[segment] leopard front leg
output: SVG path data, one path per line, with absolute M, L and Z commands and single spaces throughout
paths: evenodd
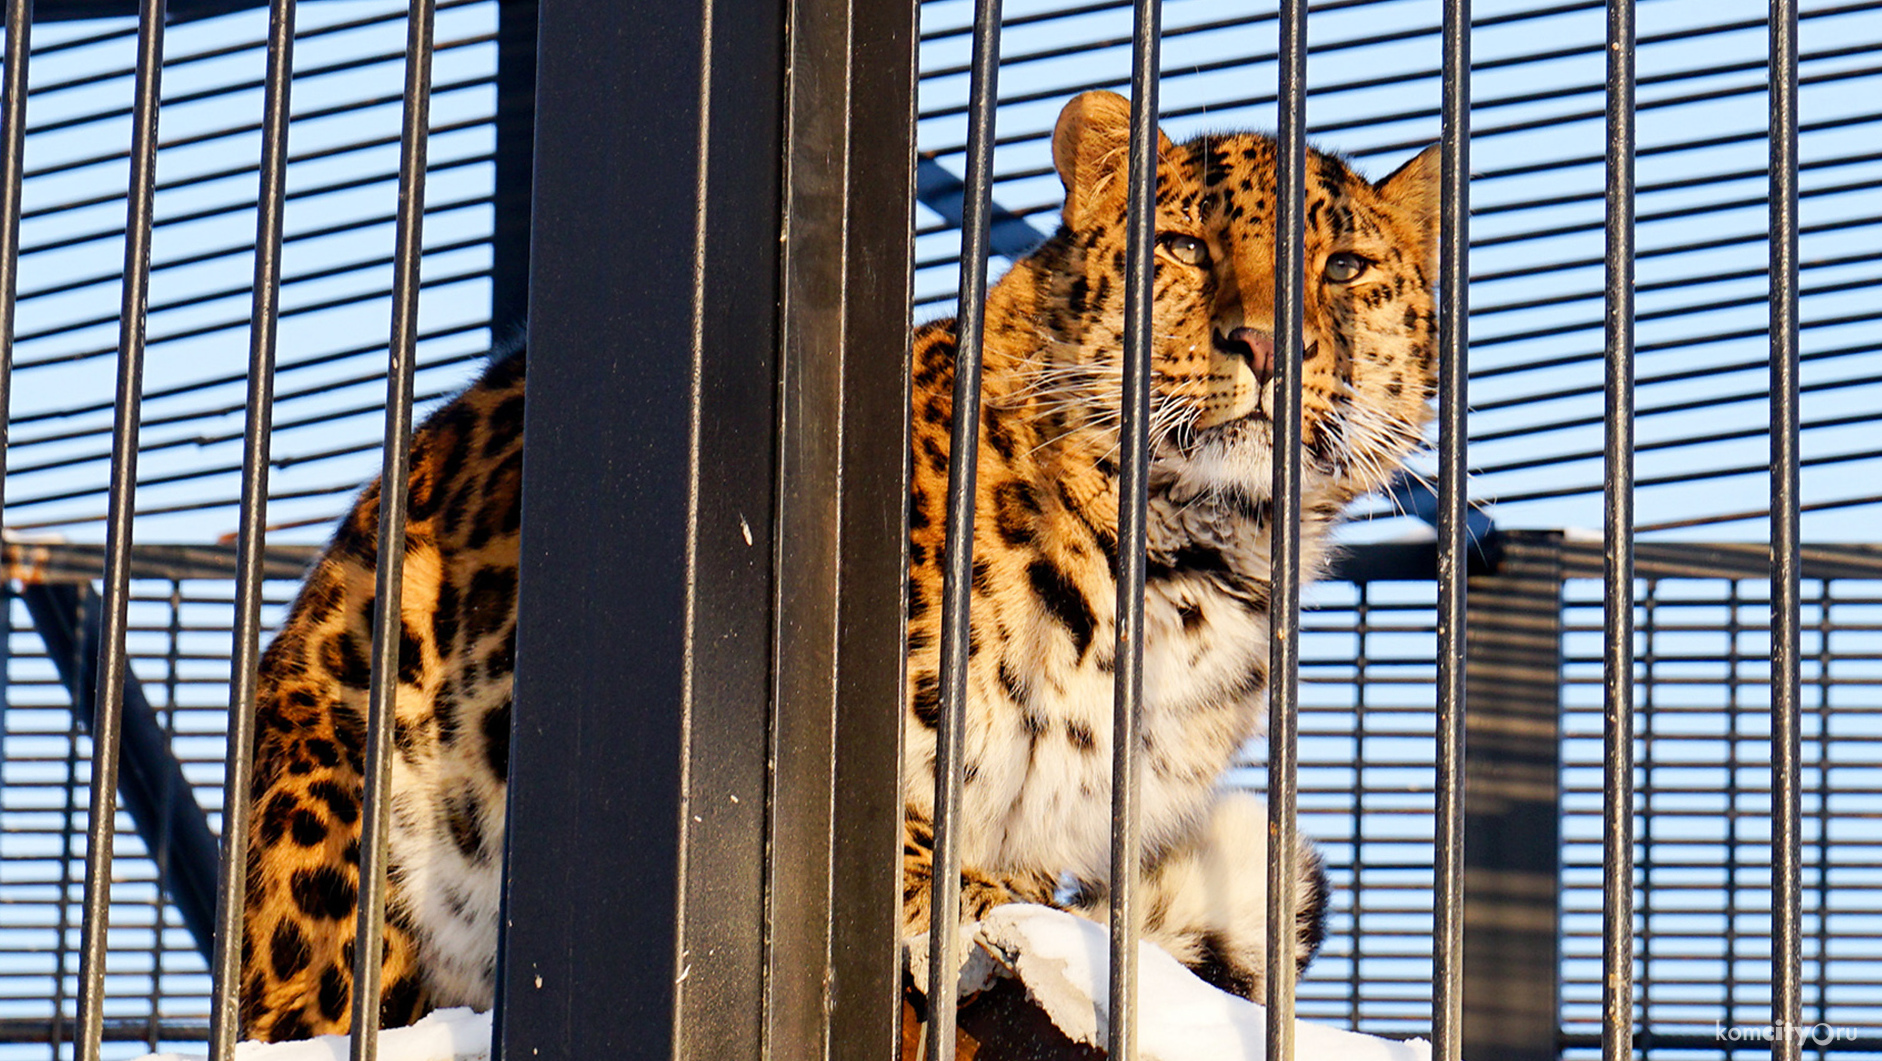
M 356 747 L 320 731 L 298 734 L 274 752 L 273 760 L 286 766 L 272 777 L 260 776 L 250 825 L 242 961 L 241 1023 L 244 1037 L 274 1042 L 345 1033 L 350 1029 L 363 783 L 355 762 Z M 408 925 L 395 879 L 390 885 L 383 943 L 381 1026 L 399 1027 L 410 1023 L 430 1009 L 416 962 L 416 941 Z
M 1178 959 L 1200 978 L 1229 993 L 1261 1002 L 1266 981 L 1268 872 L 1267 807 L 1262 800 L 1244 792 L 1222 792 L 1205 822 L 1186 840 L 1160 855 L 1145 869 L 1134 902 L 1146 913 L 1141 935 Z M 1291 863 L 1296 901 L 1292 954 L 1295 976 L 1302 974 L 1323 942 L 1330 893 L 1322 858 L 1310 840 L 1299 834 Z M 1109 901 L 1107 886 L 1098 882 L 1083 886 L 1071 906 L 1076 912 L 1102 923 L 1108 921 Z
M 1000 873 L 963 865 L 961 874 L 960 918 L 963 923 L 979 920 L 996 906 L 1011 903 L 1055 904 L 1056 879 L 1052 875 L 1036 872 Z M 905 936 L 926 932 L 930 923 L 931 882 L 933 875 L 933 826 L 925 817 L 911 810 L 904 819 L 903 886 L 903 932 Z

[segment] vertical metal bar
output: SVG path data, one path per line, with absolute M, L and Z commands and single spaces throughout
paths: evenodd
M 120 318 L 111 479 L 107 516 L 106 563 L 92 733 L 93 748 L 87 846 L 86 886 L 81 937 L 79 1014 L 75 1055 L 80 1061 L 96 1061 L 102 1042 L 104 981 L 121 738 L 122 698 L 127 666 L 125 648 L 141 399 L 160 99 L 165 0 L 141 0 L 140 4 Z
M 845 253 L 848 345 L 864 370 L 845 371 L 842 544 L 835 786 L 840 798 L 832 863 L 831 943 L 833 958 L 829 1008 L 834 1028 L 828 1061 L 882 1061 L 896 1053 L 901 1035 L 902 736 L 908 565 L 907 484 L 911 465 L 909 307 L 912 294 L 918 1 L 900 0 L 850 6 L 852 62 L 851 196 Z
M 895 1051 L 900 1025 L 901 720 L 905 675 L 906 471 L 909 466 L 907 364 L 914 163 L 915 0 L 855 6 L 846 0 L 793 0 L 789 8 L 784 165 L 782 292 L 776 319 L 780 341 L 773 611 L 770 625 L 772 673 L 766 903 L 765 1053 L 773 1061 L 879 1060 Z
M 1602 1046 L 1604 1061 L 1628 1061 L 1633 1050 L 1633 656 L 1634 247 L 1635 25 L 1633 0 L 1608 0 L 1607 53 L 1606 257 L 1605 508 L 1604 694 L 1603 997 Z
M 1722 906 L 1725 916 L 1722 946 L 1724 961 L 1722 991 L 1727 1020 L 1736 1018 L 1740 987 L 1738 961 L 1741 936 L 1736 911 L 1740 891 L 1741 849 L 1746 846 L 1739 827 L 1741 813 L 1740 758 L 1741 722 L 1744 706 L 1741 694 L 1743 673 L 1740 582 L 1732 577 L 1727 583 L 1725 634 L 1726 713 L 1725 806 L 1725 885 Z
M 1470 56 L 1470 0 L 1446 0 L 1443 11 L 1441 218 L 1438 280 L 1442 301 L 1439 338 L 1439 442 L 1437 631 L 1439 639 L 1437 666 L 1435 861 L 1433 1003 L 1433 1047 L 1435 1061 L 1459 1061 L 1463 1037 L 1463 923 L 1465 710 L 1467 669 L 1465 656 L 1468 550 L 1466 438 L 1468 400 Z
M 1784 1033 L 1772 1036 L 1772 1061 L 1798 1061 L 1802 1043 L 1788 1031 L 1801 1023 L 1801 630 L 1799 318 L 1798 156 L 1798 8 L 1796 0 L 1770 0 L 1769 248 L 1771 451 L 1770 515 L 1772 858 L 1771 1020 Z
M 33 0 L 7 0 L 3 81 L 0 85 L 0 517 L 3 517 L 10 414 L 11 375 L 15 327 L 24 155 Z M 59 907 L 51 1021 L 51 1041 L 56 1044 L 63 1038 L 64 980 L 66 953 L 67 885 L 71 855 L 69 844 L 62 842 L 59 854 L 60 864 Z M 0 667 L 4 667 L 12 628 L 12 595 L 10 583 L 0 596 Z M 75 763 L 68 757 L 66 827 L 71 825 L 70 803 L 75 779 Z M 5 688 L 8 673 L 0 668 L 0 708 L 10 699 Z M 70 754 L 75 754 L 77 703 L 73 703 L 74 728 Z
M 158 1050 L 164 969 L 167 896 L 175 887 L 171 879 L 173 858 L 172 825 L 179 792 L 194 802 L 193 793 L 179 775 L 166 773 L 160 779 L 156 835 L 148 846 L 155 867 L 158 889 L 152 900 L 153 935 L 152 962 L 145 1041 L 153 1053 Z M 167 750 L 174 749 L 180 650 L 182 590 L 180 582 L 173 579 L 170 586 L 166 648 L 161 746 Z
M 1001 0 L 976 0 L 970 78 L 957 347 L 951 427 L 940 648 L 939 694 L 941 710 L 937 728 L 929 943 L 927 1057 L 937 1059 L 954 1056 L 956 1048 L 956 999 L 960 853 L 957 829 L 962 783 L 976 483 L 988 245 L 1001 12 Z
M 1137 726 L 1142 701 L 1150 409 L 1154 295 L 1154 252 L 1159 135 L 1157 126 L 1161 0 L 1136 0 L 1134 11 L 1131 123 L 1129 141 L 1126 286 L 1120 424 L 1121 463 L 1118 504 L 1112 789 L 1108 1056 L 1119 1061 L 1135 1061 L 1137 1056 L 1138 914 L 1133 904 L 1141 855 L 1140 762 Z
M 1830 928 L 1832 920 L 1824 906 L 1829 883 L 1829 859 L 1827 854 L 1831 825 L 1832 762 L 1825 752 L 1830 736 L 1830 691 L 1833 686 L 1832 620 L 1833 582 L 1827 575 L 1818 582 L 1817 667 L 1816 743 L 1819 763 L 1816 780 L 1815 816 L 1817 820 L 1815 854 L 1817 869 L 1814 875 L 1819 898 L 1819 908 L 1815 917 L 1815 1015 L 1818 1023 L 1825 1021 L 1829 1012 Z M 1818 1061 L 1827 1057 L 1828 1042 L 1817 1043 Z
M 1368 841 L 1366 827 L 1368 823 L 1367 776 L 1364 751 L 1368 746 L 1372 675 L 1368 655 L 1372 630 L 1371 582 L 1355 581 L 1354 628 L 1356 647 L 1354 658 L 1354 719 L 1353 746 L 1355 750 L 1354 782 L 1349 791 L 1351 801 L 1349 813 L 1353 825 L 1349 906 L 1352 926 L 1346 988 L 1346 1020 L 1349 1028 L 1358 1029 L 1361 1013 L 1362 923 L 1367 901 L 1363 869 Z
M 7 0 L 3 96 L 0 100 L 0 512 L 4 512 L 4 494 L 19 257 L 19 225 L 21 212 L 33 0 Z
M 398 684 L 398 654 L 403 624 L 401 608 L 413 394 L 423 240 L 422 232 L 435 0 L 411 0 L 408 10 L 408 30 L 386 403 L 366 750 L 350 1054 L 352 1061 L 372 1061 L 377 1056 L 390 813 L 389 795 L 393 730 Z
M 59 841 L 59 877 L 57 885 L 57 913 L 54 938 L 57 942 L 52 978 L 53 982 L 52 1015 L 50 1039 L 54 1045 L 64 1042 L 66 1005 L 69 999 L 66 984 L 70 967 L 70 949 L 67 944 L 71 927 L 72 866 L 77 832 L 78 744 L 83 731 L 81 699 L 76 682 L 66 682 L 71 691 L 71 718 L 67 733 L 67 746 L 62 783 L 65 797 Z M 66 658 L 74 673 L 83 670 L 80 657 L 87 647 L 76 638 Z M 48 656 L 54 654 L 48 645 Z
M 1273 425 L 1268 770 L 1269 830 L 1265 1057 L 1272 1061 L 1293 1061 L 1294 1039 L 1296 895 L 1292 852 L 1296 843 L 1296 763 L 1300 593 L 1300 517 L 1305 175 L 1307 3 L 1303 0 L 1282 0 L 1278 60 L 1275 275 L 1275 404 Z
M 249 356 L 239 517 L 220 869 L 218 882 L 209 1041 L 210 1061 L 231 1061 L 240 1033 L 241 956 L 254 732 L 260 649 L 259 643 L 281 260 L 296 0 L 271 0 L 263 108 Z
M 1656 709 L 1655 643 L 1658 630 L 1656 613 L 1659 602 L 1660 581 L 1652 578 L 1645 581 L 1645 595 L 1640 604 L 1640 641 L 1644 648 L 1640 661 L 1639 739 L 1641 747 L 1638 769 L 1644 784 L 1640 799 L 1640 827 L 1637 844 L 1640 851 L 1639 872 L 1641 894 L 1638 916 L 1643 929 L 1638 949 L 1639 981 L 1639 1006 L 1645 1023 L 1651 1020 L 1654 965 L 1652 949 L 1654 866 L 1654 768 Z

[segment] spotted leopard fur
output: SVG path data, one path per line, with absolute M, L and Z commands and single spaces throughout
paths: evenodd
M 1053 159 L 1067 190 L 1061 229 L 990 290 L 978 477 L 965 798 L 963 917 L 1007 901 L 1061 902 L 1101 919 L 1106 898 L 1116 512 L 1116 414 L 1122 317 L 1127 104 L 1111 93 L 1086 93 L 1068 105 L 1054 133 Z M 1160 143 L 1150 541 L 1143 729 L 1146 934 L 1220 987 L 1258 996 L 1265 962 L 1266 809 L 1220 787 L 1225 769 L 1263 723 L 1267 664 L 1274 147 L 1264 136 L 1237 134 Z M 425 423 L 414 439 L 393 783 L 393 838 L 382 1022 L 402 1025 L 433 1006 L 491 1004 L 513 648 L 524 355 L 499 358 L 483 379 Z M 372 487 L 340 527 L 263 662 L 244 950 L 243 1021 L 250 1036 L 278 1040 L 348 1028 L 364 712 L 379 498 Z M 1351 500 L 1382 485 L 1420 439 L 1433 387 L 1435 160 L 1429 151 L 1375 186 L 1329 155 L 1308 159 L 1303 560 L 1310 573 L 1324 564 L 1330 532 Z M 927 924 L 944 496 L 956 339 L 950 320 L 916 331 L 910 531 L 904 929 Z M 1290 857 L 1302 894 L 1294 958 L 1302 968 L 1319 944 L 1327 897 L 1318 855 L 1305 841 Z
M 391 848 L 381 1018 L 386 1027 L 405 1025 L 436 1005 L 489 1006 L 492 1000 L 514 642 L 525 361 L 521 351 L 498 360 L 480 382 L 428 420 L 413 437 L 392 780 Z M 364 492 L 309 575 L 261 666 L 243 945 L 242 1019 L 247 1036 L 276 1042 L 349 1029 L 369 646 L 375 596 L 379 495 L 376 484 Z

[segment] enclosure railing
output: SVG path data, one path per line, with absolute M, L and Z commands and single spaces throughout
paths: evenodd
M 916 184 L 913 3 L 731 3 L 677 9 L 669 0 L 543 0 L 535 115 L 528 474 L 496 1048 L 505 1055 L 882 1058 L 896 1051 L 901 1000 L 898 881 L 912 209 Z M 1464 420 L 1468 248 L 1469 4 L 1445 2 L 1434 1034 L 1443 1061 L 1465 1052 L 1469 613 Z M 1633 487 L 1634 4 L 1610 2 L 1605 585 L 1606 806 L 1603 1054 L 1612 1061 L 1632 1055 L 1634 589 Z M 141 0 L 100 626 L 76 1055 L 98 1057 L 127 676 L 127 624 L 160 93 L 164 0 Z M 1771 543 L 1773 634 L 1773 1022 L 1793 1027 L 1801 1016 L 1796 11 L 1794 0 L 1773 0 L 1771 26 Z M 354 998 L 353 1058 L 375 1057 L 391 737 L 418 307 L 433 0 L 411 0 L 391 321 Z M 258 631 L 294 0 L 271 5 L 212 1036 L 217 1059 L 232 1056 Z M 1270 844 L 1292 849 L 1295 822 L 1306 54 L 1305 0 L 1282 0 L 1280 19 Z M 1136 3 L 1115 710 L 1117 779 L 1133 777 L 1140 698 L 1159 4 Z M 928 1050 L 953 1052 L 958 826 L 975 464 L 949 469 Z M 975 453 L 999 55 L 999 0 L 980 0 L 973 42 L 953 454 Z M 0 342 L 11 364 L 30 10 L 28 0 L 9 0 L 4 107 L 0 109 Z M 1134 785 L 1116 784 L 1111 918 L 1111 1054 L 1134 1057 L 1132 877 L 1138 862 Z M 1278 858 L 1269 880 L 1268 1057 L 1292 1057 L 1295 1007 L 1290 938 L 1296 896 Z M 1778 1037 L 1774 1058 L 1798 1056 L 1795 1039 Z M 632 726 L 632 740 L 578 740 Z

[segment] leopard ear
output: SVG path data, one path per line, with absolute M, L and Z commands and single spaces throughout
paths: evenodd
M 1427 247 L 1435 254 L 1440 225 L 1440 187 L 1442 162 L 1439 145 L 1434 144 L 1425 149 L 1375 186 L 1384 201 L 1400 210 L 1419 230 Z
M 1054 164 L 1067 193 L 1063 213 L 1066 224 L 1075 230 L 1084 227 L 1102 207 L 1121 209 L 1128 184 L 1127 174 L 1131 105 L 1126 98 L 1110 91 L 1092 90 L 1073 98 L 1064 108 L 1054 130 L 1052 148 Z M 1169 153 L 1173 143 L 1159 129 L 1159 156 Z

